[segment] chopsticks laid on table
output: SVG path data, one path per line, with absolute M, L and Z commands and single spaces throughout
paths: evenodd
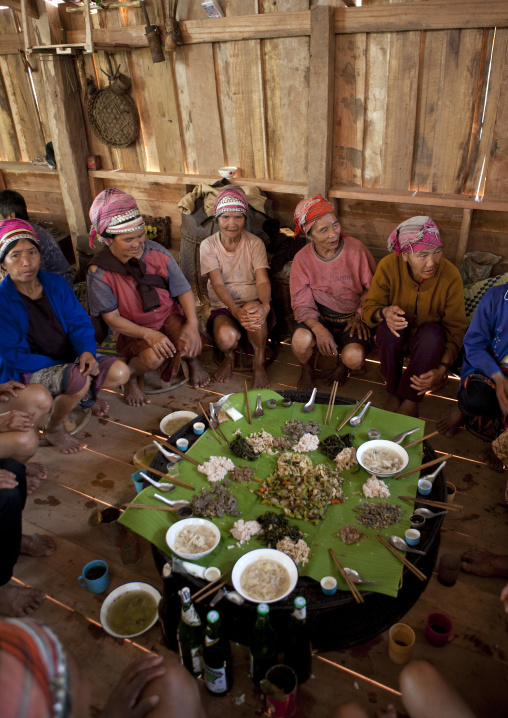
M 209 426 L 214 434 L 215 438 L 217 439 L 218 443 L 222 445 L 222 442 L 215 429 L 212 420 L 210 416 L 207 412 L 203 406 L 199 401 L 199 405 L 207 421 Z
M 329 547 L 329 553 L 333 560 L 336 564 L 341 574 L 347 585 L 355 600 L 359 604 L 364 603 L 364 599 L 360 592 L 356 587 L 344 570 L 342 566 L 338 560 L 333 550 Z
M 222 588 L 228 583 L 228 579 L 226 579 L 226 580 L 215 586 L 211 589 L 197 598 L 195 601 L 197 603 L 201 601 Z
M 463 510 L 463 506 L 455 503 L 443 502 L 435 500 L 432 500 L 421 497 L 399 496 L 400 499 L 408 501 L 415 503 L 420 503 L 429 506 L 449 511 L 454 511 L 459 512 Z
M 170 507 L 164 507 L 132 503 L 125 504 L 126 508 L 137 508 L 148 509 L 159 510 L 173 512 L 180 510 L 178 508 Z
M 166 442 L 161 442 L 164 446 L 169 448 L 171 452 L 177 454 L 188 461 L 198 466 L 200 465 L 198 461 L 190 457 L 184 452 L 183 452 Z M 155 441 L 153 441 L 154 445 L 161 449 L 160 445 Z
M 324 424 L 328 426 L 331 422 L 333 414 L 333 410 L 338 387 L 338 382 L 334 380 L 332 387 L 327 412 L 325 418 Z
M 377 539 L 399 560 L 420 580 L 423 581 L 427 579 L 424 573 L 413 564 L 379 534 L 377 534 Z
M 244 392 L 245 396 L 246 404 L 248 419 L 249 424 L 252 424 L 250 408 L 249 403 L 248 393 L 247 382 L 248 381 L 244 380 Z
M 220 585 L 213 585 L 225 578 L 230 572 L 230 570 L 228 570 L 209 583 L 205 586 L 200 589 L 191 596 L 191 599 L 194 600 L 198 597 L 202 597 L 198 599 L 200 600 L 209 594 L 223 587 L 227 582 L 227 580 L 222 582 Z
M 366 402 L 373 393 L 371 389 L 358 403 L 353 409 L 339 425 L 336 429 L 337 432 L 341 430 L 345 425 L 355 414 L 364 402 Z
M 435 436 L 440 433 L 438 431 L 434 431 L 434 432 L 413 441 L 402 447 L 406 449 L 416 445 Z
M 149 471 L 159 476 L 169 479 L 171 483 L 173 483 L 185 488 L 195 491 L 195 487 L 191 485 L 184 482 L 178 480 L 171 476 L 168 476 L 167 474 L 143 464 L 138 464 Z
M 391 477 L 397 480 L 404 478 L 416 472 L 430 467 L 447 460 L 453 458 L 453 455 L 447 454 L 440 457 L 409 470 L 405 471 L 398 475 Z

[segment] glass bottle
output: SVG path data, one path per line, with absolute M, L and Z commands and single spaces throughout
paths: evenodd
M 308 628 L 306 621 L 306 598 L 299 596 L 294 599 L 294 608 L 291 616 L 290 616 L 284 649 L 284 663 L 289 666 L 295 671 L 298 680 L 298 684 L 302 684 L 310 677 L 311 671 L 311 646 Z
M 177 637 L 180 655 L 182 663 L 194 677 L 198 677 L 202 675 L 203 671 L 203 627 L 199 616 L 191 601 L 189 587 L 184 587 L 178 592 L 181 600 L 181 618 L 178 626 Z
M 207 615 L 207 623 L 203 648 L 204 677 L 206 686 L 210 693 L 216 696 L 221 696 L 230 691 L 232 684 L 232 666 L 230 642 L 226 637 L 221 635 L 219 613 L 213 609 Z
M 250 645 L 250 676 L 256 686 L 259 686 L 260 681 L 265 678 L 266 671 L 278 662 L 277 641 L 277 636 L 269 621 L 269 605 L 262 603 L 257 606 L 257 618 L 252 633 Z
M 165 563 L 162 570 L 163 586 L 162 599 L 159 604 L 159 618 L 161 622 L 162 633 L 165 644 L 173 651 L 178 652 L 177 632 L 180 619 L 180 610 L 181 602 L 173 576 L 172 567 L 169 563 Z

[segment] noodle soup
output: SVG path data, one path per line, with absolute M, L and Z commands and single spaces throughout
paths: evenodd
M 409 455 L 405 449 L 392 441 L 384 440 L 372 440 L 363 444 L 357 449 L 356 456 L 357 461 L 364 469 L 370 473 L 382 477 L 392 476 L 406 468 L 409 462 Z
M 260 559 L 246 566 L 240 577 L 240 585 L 244 593 L 255 601 L 265 602 L 275 600 L 284 594 L 290 588 L 290 578 L 288 570 L 279 562 L 269 559 Z

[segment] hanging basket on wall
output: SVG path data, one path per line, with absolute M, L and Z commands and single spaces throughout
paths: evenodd
M 100 141 L 109 146 L 121 148 L 126 147 L 133 143 L 138 138 L 140 123 L 137 109 L 131 98 L 125 94 L 118 95 L 109 87 L 103 90 L 99 90 L 88 97 L 88 117 L 93 131 Z

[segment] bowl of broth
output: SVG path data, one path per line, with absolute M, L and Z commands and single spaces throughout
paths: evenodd
M 198 560 L 206 556 L 212 552 L 220 542 L 221 535 L 217 526 L 209 520 L 201 518 L 187 518 L 174 523 L 168 530 L 166 534 L 166 542 L 171 551 L 181 558 L 188 560 Z
M 195 412 L 187 411 L 175 411 L 165 416 L 160 423 L 160 431 L 170 437 L 190 421 L 194 419 L 198 416 Z
M 255 603 L 273 603 L 281 600 L 290 594 L 296 586 L 298 579 L 298 571 L 296 565 L 292 559 L 284 553 L 275 549 L 262 548 L 250 551 L 240 558 L 233 567 L 231 578 L 235 590 L 245 599 Z
M 152 627 L 158 619 L 158 605 L 161 598 L 160 592 L 149 584 L 142 582 L 130 582 L 117 588 L 109 594 L 101 606 L 100 615 L 100 621 L 105 631 L 112 636 L 119 638 L 130 638 L 141 635 Z
M 407 467 L 409 460 L 409 456 L 406 450 L 397 444 L 391 441 L 378 439 L 368 441 L 363 444 L 357 449 L 356 456 L 357 460 L 361 467 L 370 473 L 382 478 L 391 476 L 402 471 Z

